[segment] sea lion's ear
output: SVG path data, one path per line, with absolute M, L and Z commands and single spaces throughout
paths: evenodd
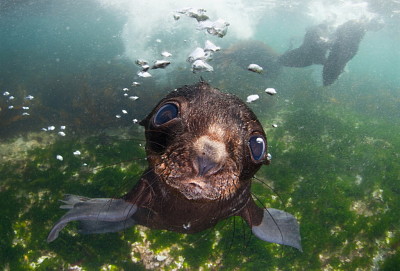
M 147 116 L 147 117 L 140 121 L 139 124 L 140 125 L 144 127 L 147 127 L 149 122 L 150 116 Z
M 241 215 L 252 229 L 253 234 L 257 236 L 260 239 L 269 242 L 291 246 L 301 251 L 302 251 L 300 234 L 299 229 L 299 224 L 294 216 L 286 212 L 272 208 L 263 209 L 257 206 L 251 198 L 246 207 L 242 210 Z

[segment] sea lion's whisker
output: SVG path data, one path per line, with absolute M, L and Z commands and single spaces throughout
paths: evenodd
M 278 193 L 279 192 L 277 192 L 269 185 L 265 182 L 259 178 L 255 176 L 252 177 L 268 188 L 278 197 L 282 205 L 283 204 L 284 204 L 283 200 Z
M 147 142 L 153 144 L 160 146 L 160 147 L 165 148 L 166 146 L 162 144 L 155 141 L 148 140 Z

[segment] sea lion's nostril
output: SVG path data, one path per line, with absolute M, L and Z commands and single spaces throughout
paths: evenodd
M 208 157 L 204 155 L 200 155 L 200 157 L 199 155 L 195 161 L 196 165 L 196 167 L 198 172 L 198 176 L 207 176 L 211 175 L 215 173 L 220 169 L 220 165 L 219 164 Z

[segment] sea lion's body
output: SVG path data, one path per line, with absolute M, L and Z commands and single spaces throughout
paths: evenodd
M 251 179 L 262 164 L 268 164 L 266 136 L 260 123 L 253 112 L 239 99 L 233 95 L 222 93 L 202 81 L 196 85 L 184 87 L 172 92 L 157 105 L 154 109 L 141 123 L 145 128 L 148 167 L 135 187 L 120 199 L 89 199 L 76 196 L 67 196 L 65 208 L 72 209 L 54 226 L 47 240 L 52 241 L 57 237 L 60 230 L 70 221 L 77 220 L 81 222 L 82 233 L 95 233 L 116 231 L 138 224 L 157 229 L 163 229 L 185 233 L 195 233 L 211 227 L 223 219 L 236 215 L 241 216 L 249 225 L 256 236 L 266 241 L 289 245 L 301 249 L 298 225 L 296 219 L 288 213 L 273 209 L 262 209 L 255 204 L 250 193 Z
M 202 231 L 213 226 L 219 221 L 223 219 L 236 214 L 242 209 L 246 202 L 236 202 L 234 198 L 217 204 L 213 201 L 190 200 L 178 193 L 172 192 L 170 187 L 159 180 L 157 175 L 150 171 L 146 177 L 141 179 L 139 185 L 127 195 L 127 200 L 138 204 L 142 203 L 138 191 L 150 191 L 150 193 L 142 193 L 146 196 L 145 202 L 135 215 L 135 221 L 139 224 L 154 229 L 163 229 L 183 233 L 194 233 Z M 150 183 L 147 179 L 158 180 Z M 232 208 L 235 205 L 238 209 Z
M 306 32 L 303 43 L 300 47 L 286 52 L 280 56 L 278 62 L 284 66 L 293 67 L 305 67 L 315 64 L 319 64 L 323 65 L 323 70 L 322 77 L 324 86 L 328 86 L 335 82 L 343 71 L 348 62 L 355 56 L 359 48 L 359 44 L 364 36 L 366 29 L 365 23 L 351 20 L 334 29 L 324 24 L 322 24 L 312 27 Z
M 355 56 L 359 49 L 359 45 L 365 34 L 366 30 L 364 24 L 354 21 L 349 21 L 338 27 L 335 34 L 335 40 L 331 47 L 331 51 L 327 59 L 323 68 L 323 82 L 324 86 L 331 85 L 340 75 L 343 71 L 348 62 Z

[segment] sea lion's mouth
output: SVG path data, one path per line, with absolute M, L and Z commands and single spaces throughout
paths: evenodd
M 202 177 L 197 177 L 192 179 L 181 181 L 182 185 L 188 185 L 194 187 L 201 188 L 199 189 L 204 189 L 207 185 L 205 181 Z
M 239 186 L 238 182 L 239 182 L 238 178 L 224 174 L 225 178 L 220 176 L 216 178 L 215 177 L 195 176 L 180 178 L 169 177 L 165 179 L 166 184 L 172 188 L 176 189 L 181 194 L 185 197 L 190 200 L 220 200 L 226 198 L 226 199 L 231 197 Z

